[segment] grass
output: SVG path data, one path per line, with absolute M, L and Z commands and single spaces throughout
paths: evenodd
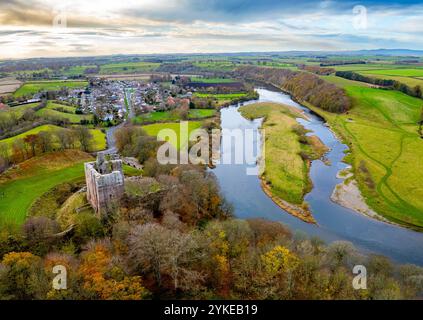
M 388 69 L 376 70 L 372 70 L 371 73 L 376 75 L 399 76 L 408 77 L 422 77 L 423 75 L 423 68 L 404 69 L 400 68 L 401 69 Z M 366 71 L 366 73 L 370 73 L 369 71 Z
M 423 80 L 418 78 L 402 76 L 396 76 L 379 74 L 375 74 L 371 71 L 362 71 L 364 72 L 359 72 L 359 73 L 370 77 L 382 79 L 389 79 L 397 81 L 401 83 L 403 83 L 413 88 L 414 87 L 418 85 L 422 87 L 423 89 Z
M 311 185 L 308 173 L 309 169 L 308 162 L 303 159 L 301 155 L 302 152 L 309 154 L 311 158 L 319 158 L 326 149 L 322 148 L 318 151 L 314 146 L 318 146 L 317 141 L 313 138 L 304 138 L 305 129 L 299 125 L 295 118 L 304 117 L 299 111 L 294 108 L 280 104 L 272 103 L 256 103 L 250 105 L 242 106 L 240 109 L 241 114 L 248 119 L 264 118 L 263 127 L 265 131 L 265 169 L 263 173 L 263 177 L 270 186 L 272 193 L 282 199 L 296 205 L 302 205 L 304 201 L 304 195 L 310 191 Z M 307 139 L 307 143 L 300 143 L 300 137 Z M 320 155 L 314 154 L 316 151 Z
M 138 116 L 133 119 L 133 124 L 141 124 L 155 122 L 169 122 L 182 120 L 179 115 L 170 111 L 157 111 L 153 112 L 147 114 Z M 212 117 L 216 114 L 216 110 L 212 109 L 191 109 L 189 112 L 189 119 L 196 119 Z
M 103 74 L 107 74 L 126 73 L 131 72 L 129 73 L 138 72 L 143 72 L 154 71 L 159 65 L 160 67 L 160 63 L 140 62 L 129 62 L 127 63 L 114 63 L 102 65 L 100 68 L 100 73 Z
M 14 113 L 19 118 L 23 115 L 26 110 L 31 109 L 36 107 L 41 103 L 29 103 L 31 104 L 27 104 L 14 107 L 11 107 L 7 110 L 2 112 Z
M 31 159 L 17 166 L 18 167 L 8 171 L 0 176 L 0 225 L 19 225 L 23 223 L 26 217 L 28 210 L 33 202 L 39 197 L 57 185 L 67 182 L 82 180 L 84 176 L 83 162 L 92 160 L 91 156 L 82 152 L 74 150 L 65 152 L 53 153 Z
M 146 132 L 149 135 L 163 138 L 167 138 L 165 132 L 160 132 L 165 129 L 169 129 L 174 132 L 176 137 L 176 141 L 170 141 L 171 144 L 178 149 L 186 145 L 186 142 L 189 137 L 185 136 L 184 132 L 181 133 L 181 128 L 180 123 L 159 123 L 153 124 L 143 126 L 143 128 Z M 198 129 L 202 126 L 202 122 L 198 121 L 188 121 L 188 135 L 192 133 L 194 130 Z
M 335 115 L 313 108 L 317 112 L 324 116 L 332 127 L 350 147 L 352 154 L 348 156 L 348 160 L 353 166 L 353 170 L 361 191 L 370 207 L 380 214 L 395 222 L 419 228 L 423 228 L 423 172 L 422 168 L 423 150 L 423 142 L 418 133 L 418 124 L 423 101 L 406 95 L 400 92 L 383 90 L 373 88 L 356 86 L 352 81 L 350 86 L 343 86 L 353 101 L 353 107 L 347 114 Z
M 241 98 L 246 96 L 248 94 L 246 93 L 240 93 L 222 94 L 218 94 L 200 93 L 195 93 L 194 96 L 201 98 L 210 98 L 215 99 L 221 101 L 228 101 Z
M 68 106 L 55 103 L 49 101 L 46 107 L 42 109 L 37 111 L 37 114 L 41 116 L 46 118 L 61 119 L 67 119 L 71 123 L 80 123 L 82 119 L 90 121 L 93 119 L 93 115 L 83 115 L 75 113 L 76 109 L 75 107 Z M 68 112 L 64 112 L 60 111 L 59 112 L 60 108 Z
M 94 160 L 92 156 L 79 150 L 67 150 L 65 151 L 46 154 L 26 161 L 20 164 L 16 167 L 0 175 L 0 226 L 9 225 L 20 225 L 24 222 L 31 207 L 39 199 L 45 198 L 49 196 L 58 196 L 47 194 L 52 190 L 61 190 L 56 188 L 67 183 L 83 183 L 85 174 L 83 163 Z M 130 176 L 139 175 L 140 171 L 124 165 L 124 174 Z M 52 209 L 46 208 L 46 214 L 53 218 L 54 212 L 49 212 Z M 38 209 L 36 215 L 42 215 Z M 70 192 L 65 188 L 65 192 Z
M 328 75 L 330 76 L 320 76 L 320 77 L 328 82 L 332 83 L 341 87 L 350 86 L 353 84 L 353 85 L 365 87 L 369 87 L 371 85 L 363 82 L 349 80 L 344 78 L 332 75 Z
M 220 83 L 232 83 L 237 81 L 233 79 L 223 78 L 208 78 L 192 77 L 191 80 L 192 82 L 205 83 L 209 83 L 213 84 Z
M 10 147 L 10 153 L 14 142 L 18 139 L 23 139 L 29 135 L 36 135 L 42 131 L 53 132 L 63 128 L 53 125 L 42 125 L 25 132 L 16 136 L 5 139 L 4 140 L 0 140 L 0 144 L 6 144 Z M 93 136 L 93 151 L 97 151 L 106 149 L 106 138 L 104 133 L 99 129 L 90 129 L 90 131 Z M 53 146 L 57 146 L 57 142 L 53 141 Z
M 22 85 L 13 95 L 15 98 L 34 94 L 41 91 L 55 91 L 59 90 L 64 87 L 73 89 L 74 88 L 82 88 L 87 86 L 88 82 L 84 81 L 42 81 L 38 82 L 28 82 Z

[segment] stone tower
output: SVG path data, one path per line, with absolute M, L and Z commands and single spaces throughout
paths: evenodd
M 122 161 L 115 155 L 111 155 L 108 161 L 104 153 L 98 153 L 96 162 L 85 163 L 85 173 L 87 188 L 87 199 L 99 216 L 105 215 L 113 208 L 113 204 L 122 197 L 124 190 L 124 176 L 122 166 Z

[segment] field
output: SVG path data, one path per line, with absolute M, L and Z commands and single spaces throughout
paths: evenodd
M 74 107 L 59 104 L 49 101 L 46 107 L 42 109 L 37 111 L 37 114 L 43 117 L 57 119 L 67 119 L 71 123 L 80 123 L 81 120 L 86 120 L 91 121 L 94 117 L 91 115 L 87 115 L 75 114 L 76 108 Z M 62 109 L 67 112 L 58 111 Z
M 32 95 L 38 92 L 46 90 L 50 90 L 52 91 L 59 90 L 64 87 L 71 88 L 83 88 L 89 84 L 85 81 L 42 81 L 40 82 L 28 82 L 22 85 L 19 89 L 14 92 L 14 97 L 20 97 L 28 95 Z
M 217 94 L 199 93 L 195 93 L 194 96 L 201 98 L 212 98 L 221 101 L 230 101 L 232 100 L 241 98 L 246 96 L 248 94 L 244 93 L 239 93 L 221 94 Z
M 140 62 L 129 62 L 127 63 L 114 63 L 102 65 L 100 68 L 100 74 L 108 74 L 123 73 L 146 72 L 155 70 L 159 65 L 160 67 L 160 63 Z
M 321 78 L 340 87 L 351 86 L 352 84 L 356 86 L 367 87 L 371 86 L 372 85 L 362 82 L 358 81 L 354 81 L 350 80 L 340 77 L 332 75 L 328 75 L 330 76 L 320 76 L 320 78 Z
M 19 81 L 12 77 L 7 77 L 9 78 L 4 78 L 0 79 L 0 96 L 9 94 L 14 92 L 21 86 L 22 82 Z
M 29 135 L 35 135 L 42 131 L 47 131 L 51 132 L 62 128 L 52 125 L 42 125 L 16 136 L 12 137 L 2 140 L 0 140 L 0 144 L 6 143 L 12 149 L 13 142 L 18 139 L 22 139 Z M 90 129 L 90 131 L 93 136 L 93 150 L 97 151 L 106 149 L 106 143 L 105 134 L 99 129 Z
M 423 76 L 423 68 L 419 68 L 407 69 L 397 68 L 399 69 L 392 69 L 372 70 L 371 72 L 372 74 L 383 75 L 393 76 L 414 77 L 419 77 Z M 370 71 L 365 71 L 368 72 Z
M 372 71 L 365 71 L 359 72 L 360 74 L 371 77 L 375 78 L 384 79 L 389 79 L 397 81 L 401 83 L 403 83 L 413 88 L 414 87 L 418 85 L 422 87 L 423 89 L 423 80 L 416 77 L 410 76 L 397 76 L 384 74 L 380 73 L 375 73 L 378 71 L 385 71 L 383 70 L 376 70 Z
M 0 176 L 0 225 L 17 225 L 22 224 L 25 219 L 27 211 L 33 202 L 39 197 L 53 187 L 64 182 L 82 180 L 84 176 L 83 162 L 92 160 L 92 156 L 76 150 L 69 150 L 62 153 L 54 153 L 31 159 L 6 172 Z
M 15 107 L 11 107 L 7 110 L 4 112 L 13 113 L 19 118 L 23 115 L 26 110 L 31 109 L 38 106 L 40 104 L 38 103 L 31 103 L 27 104 L 21 105 Z
M 300 135 L 294 129 L 300 127 L 295 118 L 304 117 L 299 111 L 294 108 L 280 104 L 270 103 L 257 103 L 240 107 L 241 114 L 247 119 L 265 118 L 263 125 L 266 134 L 265 151 L 265 169 L 263 173 L 263 177 L 270 186 L 272 193 L 278 197 L 293 204 L 302 205 L 304 200 L 304 195 L 309 191 L 311 186 L 308 174 L 308 166 L 299 153 L 304 152 L 310 155 L 313 151 L 310 145 L 303 144 L 299 142 Z
M 180 124 L 181 123 L 158 123 L 156 124 L 152 124 L 141 127 L 146 131 L 148 135 L 159 137 L 166 138 L 165 132 L 160 132 L 161 130 L 168 129 L 172 130 L 176 133 L 177 142 L 171 141 L 171 144 L 178 149 L 186 144 L 188 138 L 183 135 L 181 140 Z M 198 129 L 202 126 L 202 122 L 198 121 L 188 121 L 188 135 L 192 133 L 194 130 Z
M 150 113 L 143 115 L 138 116 L 132 119 L 134 124 L 139 124 L 155 122 L 168 122 L 177 121 L 181 120 L 179 116 L 175 113 L 168 111 L 158 111 Z M 196 119 L 212 117 L 216 114 L 216 110 L 212 109 L 191 109 L 189 112 L 189 119 Z
M 418 133 L 418 123 L 423 104 L 422 100 L 408 96 L 400 92 L 383 90 L 356 86 L 352 81 L 350 86 L 344 86 L 348 94 L 353 100 L 353 107 L 346 115 L 336 115 L 314 109 L 325 117 L 331 126 L 350 146 L 352 153 L 346 158 L 353 165 L 355 176 L 366 201 L 374 210 L 392 221 L 411 226 L 423 227 L 423 174 L 421 162 L 423 158 L 423 142 Z
M 208 78 L 192 77 L 191 80 L 192 82 L 207 83 L 213 83 L 211 84 L 220 83 L 232 83 L 237 81 L 233 79 L 223 78 Z

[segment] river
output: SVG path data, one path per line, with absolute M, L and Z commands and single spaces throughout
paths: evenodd
M 325 125 L 323 120 L 308 109 L 293 101 L 290 96 L 281 92 L 262 88 L 257 89 L 260 95 L 259 102 L 273 102 L 286 104 L 303 110 L 309 117 L 309 121 L 299 120 L 304 127 L 312 131 L 312 135 L 316 135 L 331 149 L 326 156 L 330 162 L 329 166 L 320 160 L 313 161 L 309 172 L 314 186 L 311 192 L 305 197 L 318 224 L 316 225 L 306 223 L 290 215 L 279 207 L 262 191 L 258 175 L 247 175 L 246 170 L 249 165 L 220 164 L 213 170 L 220 185 L 223 194 L 233 206 L 235 216 L 242 219 L 255 218 L 264 218 L 282 223 L 290 227 L 293 232 L 302 233 L 309 236 L 316 236 L 329 243 L 338 240 L 351 241 L 357 248 L 366 253 L 370 252 L 384 255 L 400 263 L 411 263 L 423 266 L 423 233 L 392 225 L 369 218 L 334 203 L 330 200 L 330 196 L 336 185 L 343 181 L 335 177 L 338 171 L 347 167 L 342 161 L 347 146 L 341 143 Z M 256 131 L 262 125 L 260 120 L 249 121 L 242 117 L 238 111 L 239 106 L 232 106 L 221 110 L 221 123 L 222 129 L 252 129 Z M 223 140 L 221 148 L 221 158 L 228 152 L 236 153 L 235 147 Z

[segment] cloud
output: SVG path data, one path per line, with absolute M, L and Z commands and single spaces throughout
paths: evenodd
M 3 44 L 0 57 L 25 57 L 42 53 L 48 56 L 88 54 L 192 52 L 257 51 L 367 49 L 382 47 L 402 46 L 417 49 L 423 48 L 421 37 L 423 28 L 422 22 L 423 6 L 420 1 L 373 0 L 369 1 L 300 0 L 292 1 L 270 0 L 130 0 L 118 2 L 114 0 L 75 0 L 71 1 L 37 0 L 1 0 L 0 5 L 0 40 Z M 367 8 L 368 28 L 361 30 L 354 28 L 352 21 L 354 17 L 353 8 L 357 3 Z M 67 20 L 67 28 L 55 28 L 53 22 L 59 15 Z

